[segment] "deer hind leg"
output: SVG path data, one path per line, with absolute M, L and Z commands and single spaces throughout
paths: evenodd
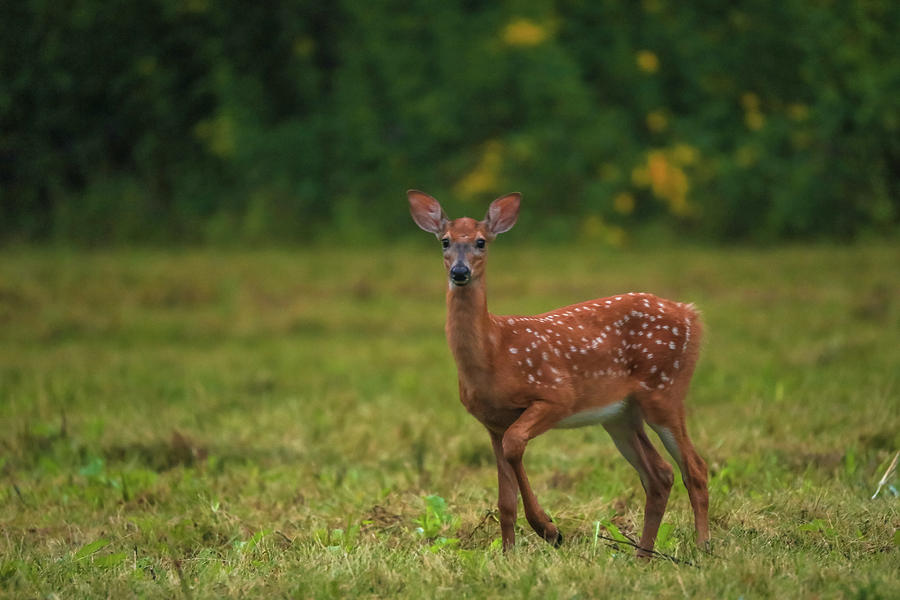
M 658 531 L 667 503 L 673 480 L 672 468 L 658 453 L 644 432 L 643 421 L 635 409 L 631 409 L 618 420 L 603 424 L 619 451 L 637 471 L 646 495 L 643 529 L 637 556 L 649 556 L 653 549 Z
M 682 480 L 687 490 L 694 515 L 698 547 L 706 548 L 709 543 L 708 509 L 709 499 L 707 483 L 708 473 L 706 463 L 696 451 L 687 433 L 683 403 L 684 392 L 676 389 L 667 396 L 660 396 L 642 405 L 645 417 L 681 470 Z M 669 410 L 660 410 L 662 406 L 667 406 Z
M 683 423 L 673 423 L 670 427 L 662 424 L 650 423 L 673 458 L 678 463 L 682 476 L 682 480 L 688 492 L 694 515 L 698 546 L 707 547 L 709 540 L 708 510 L 707 465 L 695 450 Z

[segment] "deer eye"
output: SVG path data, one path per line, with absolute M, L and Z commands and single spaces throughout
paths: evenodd
M 449 238 L 446 237 L 441 239 L 441 243 L 443 248 L 446 249 L 450 246 L 450 242 Z
M 476 240 L 476 247 L 480 249 L 484 248 L 486 243 L 484 238 L 480 238 Z

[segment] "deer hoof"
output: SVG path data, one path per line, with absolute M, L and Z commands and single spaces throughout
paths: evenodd
M 563 542 L 563 535 L 555 525 L 551 524 L 543 531 L 543 538 L 555 548 L 559 548 Z
M 561 532 L 557 531 L 557 535 L 555 540 L 551 542 L 554 548 L 559 548 L 563 543 L 563 536 Z

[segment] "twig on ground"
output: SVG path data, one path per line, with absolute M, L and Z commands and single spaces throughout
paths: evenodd
M 653 550 L 648 550 L 643 548 L 638 544 L 630 540 L 617 539 L 602 535 L 598 535 L 598 538 L 618 544 L 624 544 L 649 553 L 650 555 L 666 559 L 676 564 L 682 564 L 698 568 L 699 566 L 690 561 L 677 558 L 668 554 Z
M 465 536 L 461 538 L 460 542 L 467 542 L 473 537 L 476 532 L 480 529 L 490 520 L 497 522 L 498 520 L 493 510 L 487 510 L 484 515 L 480 522 L 469 532 Z
M 274 533 L 284 539 L 288 544 L 288 545 L 292 545 L 293 544 L 293 540 L 285 535 L 285 534 L 278 530 L 275 530 Z
M 12 486 L 17 496 L 22 503 L 24 505 L 29 508 L 31 508 L 31 506 L 24 498 L 17 484 L 13 482 Z
M 894 472 L 897 466 L 898 460 L 900 457 L 900 451 L 898 451 L 891 462 L 878 484 L 875 492 L 870 499 L 875 499 L 878 495 L 882 488 L 887 483 Z

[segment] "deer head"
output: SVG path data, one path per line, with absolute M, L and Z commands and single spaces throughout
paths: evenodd
M 511 229 L 516 222 L 520 206 L 521 194 L 517 193 L 508 194 L 496 199 L 490 206 L 484 219 L 480 221 L 466 217 L 449 220 L 438 201 L 425 193 L 411 189 L 407 194 L 413 219 L 421 229 L 434 234 L 440 239 L 443 251 L 444 264 L 452 286 L 464 286 L 480 280 L 484 272 L 487 247 L 498 235 Z

